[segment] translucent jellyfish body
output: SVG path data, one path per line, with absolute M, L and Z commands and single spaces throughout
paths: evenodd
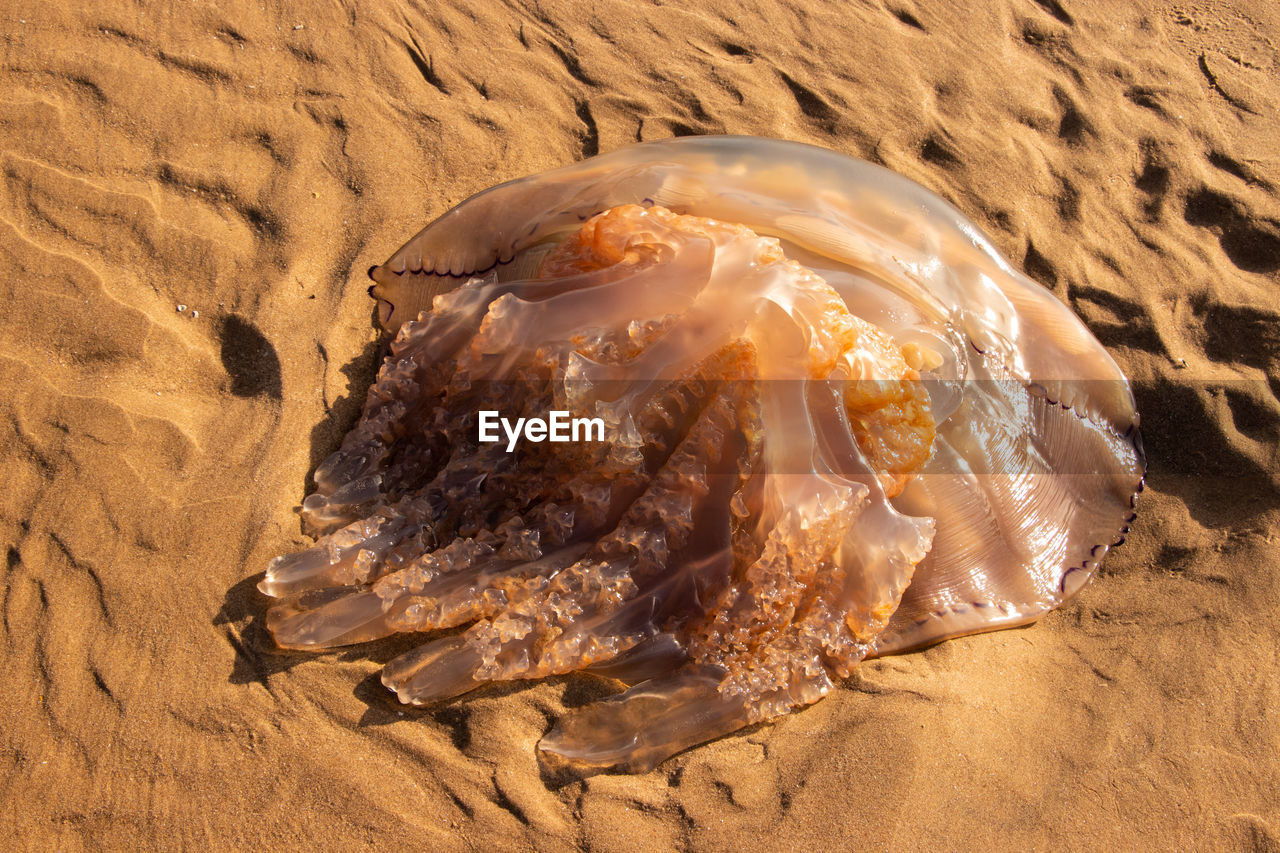
M 928 190 L 878 167 L 810 146 L 743 137 L 704 137 L 643 144 L 482 192 L 440 217 L 372 273 L 381 323 L 396 336 L 355 428 L 315 475 L 317 490 L 304 501 L 303 518 L 320 538 L 312 548 L 273 560 L 259 589 L 274 599 L 266 623 L 281 647 L 321 650 L 408 632 L 457 629 L 389 662 L 382 681 L 406 703 L 444 702 L 490 682 L 584 671 L 622 682 L 618 695 L 566 714 L 539 744 L 549 764 L 642 770 L 687 747 L 817 701 L 864 658 L 1033 620 L 1076 593 L 1130 522 L 1144 467 L 1132 395 L 1114 361 L 1067 308 L 1004 261 L 974 226 Z

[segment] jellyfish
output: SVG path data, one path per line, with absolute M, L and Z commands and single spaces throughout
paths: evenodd
M 882 168 L 813 146 L 747 137 L 691 137 L 640 144 L 483 191 L 442 215 L 371 273 L 379 323 L 394 337 L 356 425 L 314 475 L 316 489 L 301 506 L 315 545 L 271 561 L 259 590 L 272 598 L 265 624 L 284 649 L 327 650 L 403 633 L 432 633 L 422 645 L 386 663 L 381 680 L 405 704 L 445 703 L 490 683 L 584 672 L 618 683 L 617 693 L 563 715 L 538 744 L 543 762 L 556 769 L 644 771 L 681 750 L 809 705 L 835 689 L 860 661 L 982 631 L 1027 624 L 1074 596 L 1131 523 L 1145 468 L 1133 398 L 1120 368 L 1069 309 L 1005 261 L 974 224 L 929 190 Z

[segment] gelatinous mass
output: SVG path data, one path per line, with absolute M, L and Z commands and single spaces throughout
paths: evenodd
M 448 630 L 386 664 L 382 681 L 408 704 L 443 702 L 489 682 L 585 671 L 620 680 L 625 690 L 563 716 L 538 745 L 546 761 L 590 768 L 647 769 L 676 751 L 817 701 L 860 661 L 965 634 L 1030 622 L 1075 594 L 1130 522 L 1144 467 L 1132 394 L 1113 360 L 1067 307 L 1005 262 L 976 227 L 932 192 L 879 167 L 807 145 L 743 137 L 701 137 L 641 144 L 482 192 L 440 217 L 372 273 L 381 323 L 396 336 L 356 426 L 318 471 L 302 517 L 319 538 L 313 548 L 273 560 L 259 589 L 274 599 L 266 623 L 281 647 L 320 650 L 411 632 Z M 480 441 L 480 411 L 544 420 L 553 411 L 604 421 L 604 441 Z

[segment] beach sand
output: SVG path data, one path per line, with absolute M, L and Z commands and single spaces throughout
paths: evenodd
M 502 2 L 56 3 L 8 0 L 0 11 L 0 460 L 0 530 L 7 553 L 0 611 L 0 835 L 23 849 L 727 850 L 1280 850 L 1280 194 L 1280 8 L 1271 2 L 1012 0 L 990 2 Z M 1134 382 L 1151 467 L 1136 526 L 1078 599 L 1029 628 L 981 635 L 862 665 L 834 694 L 808 709 L 677 755 L 651 773 L 548 785 L 539 774 L 534 745 L 562 710 L 612 689 L 585 676 L 515 684 L 426 710 L 401 709 L 378 682 L 379 666 L 413 640 L 319 656 L 280 654 L 261 625 L 266 599 L 254 588 L 270 558 L 306 546 L 297 511 L 312 470 L 354 422 L 380 352 L 364 273 L 434 217 L 483 188 L 635 141 L 698 133 L 754 134 L 811 142 L 880 163 L 941 193 L 986 230 L 1002 251 L 1083 317 Z

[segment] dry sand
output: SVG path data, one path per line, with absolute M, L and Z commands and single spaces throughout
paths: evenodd
M 821 3 L 666 2 L 202 2 L 171 4 L 6 0 L 0 13 L 0 280 L 5 300 L 0 320 L 0 529 L 4 540 L 0 833 L 27 849 L 192 848 L 725 850 L 772 849 L 1280 850 L 1280 454 L 1280 10 L 1274 3 L 1065 0 Z M 352 423 L 378 356 L 364 272 L 434 216 L 481 188 L 641 139 L 722 131 L 809 141 L 882 163 L 942 193 L 985 228 L 1002 250 L 1080 314 L 1134 380 L 1152 467 L 1136 528 L 1079 599 L 1031 628 L 956 640 L 917 654 L 868 663 L 836 693 L 808 710 L 679 755 L 652 772 L 548 787 L 538 775 L 533 745 L 563 708 L 607 688 L 582 677 L 516 685 L 425 712 L 401 711 L 377 683 L 378 666 L 405 644 L 317 657 L 279 655 L 260 626 L 265 601 L 253 587 L 269 558 L 305 544 L 296 512 L 310 471 Z

